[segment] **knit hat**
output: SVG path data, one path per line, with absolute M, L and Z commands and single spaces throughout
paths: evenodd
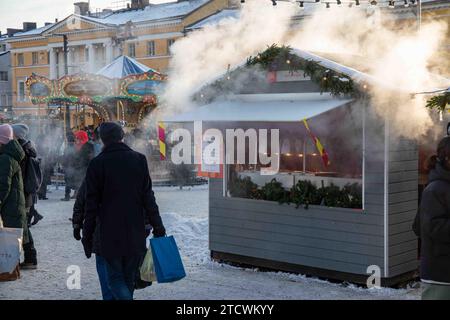
M 10 141 L 13 140 L 13 131 L 12 127 L 8 124 L 2 124 L 4 125 L 0 125 L 0 144 L 2 145 L 6 144 Z
M 105 146 L 122 141 L 124 137 L 124 132 L 122 127 L 118 124 L 114 122 L 106 122 L 101 125 L 99 129 L 100 135 L 100 137 L 102 141 Z
M 29 131 L 29 127 L 25 124 L 13 124 L 12 126 L 13 132 L 15 137 L 19 139 L 26 139 L 27 136 Z

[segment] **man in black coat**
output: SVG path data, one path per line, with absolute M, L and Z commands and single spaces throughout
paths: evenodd
M 161 219 L 152 188 L 152 184 L 145 156 L 131 149 L 123 143 L 124 132 L 121 126 L 115 123 L 103 123 L 100 128 L 100 136 L 105 147 L 101 153 L 90 162 L 86 176 L 86 215 L 83 227 L 83 236 L 82 240 L 86 255 L 89 259 L 92 253 L 93 239 L 97 218 L 99 219 L 100 244 L 102 255 L 106 261 L 109 286 L 116 300 L 132 300 L 134 291 L 136 274 L 146 250 L 146 243 L 147 231 L 153 226 L 153 233 L 155 237 L 165 236 L 165 229 Z

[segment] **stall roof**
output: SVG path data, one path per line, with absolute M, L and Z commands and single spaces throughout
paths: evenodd
M 287 122 L 300 121 L 304 119 L 309 119 L 336 108 L 346 105 L 352 101 L 348 99 L 340 99 L 334 98 L 327 94 L 252 94 L 248 95 L 237 95 L 225 101 L 216 101 L 212 103 L 198 108 L 192 111 L 170 117 L 164 120 L 167 122 L 188 122 L 199 121 L 222 122 Z

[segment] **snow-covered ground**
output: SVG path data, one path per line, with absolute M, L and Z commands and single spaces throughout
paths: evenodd
M 419 289 L 365 289 L 351 285 L 335 284 L 312 278 L 284 273 L 260 272 L 254 270 L 238 268 L 211 262 L 208 249 L 208 196 L 207 185 L 187 190 L 179 190 L 175 188 L 157 188 L 155 192 L 168 233 L 174 235 L 180 248 L 188 277 L 174 284 L 155 284 L 148 288 L 135 292 L 136 299 L 257 299 L 418 299 L 420 295 Z M 81 243 L 74 240 L 72 236 L 72 228 L 69 219 L 72 213 L 73 202 L 60 202 L 64 191 L 60 188 L 49 194 L 50 201 L 39 201 L 38 209 L 46 218 L 32 229 L 39 256 L 39 268 L 34 271 L 23 271 L 21 280 L 8 283 L 0 283 L 0 299 L 101 299 L 100 290 L 95 269 L 95 259 L 85 259 Z M 68 276 L 67 267 L 75 264 L 81 268 L 81 290 L 68 290 L 66 283 Z

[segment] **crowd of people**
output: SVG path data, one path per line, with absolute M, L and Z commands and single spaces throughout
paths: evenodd
M 81 130 L 66 133 L 65 142 L 60 144 L 48 136 L 39 136 L 37 149 L 33 142 L 27 139 L 29 128 L 26 124 L 0 125 L 0 214 L 5 227 L 23 229 L 23 244 L 24 261 L 19 264 L 12 276 L 19 278 L 20 270 L 36 269 L 38 264 L 36 250 L 30 228 L 44 217 L 36 211 L 35 205 L 38 199 L 47 200 L 47 188 L 51 181 L 55 168 L 61 165 L 64 174 L 65 188 L 65 196 L 62 201 L 76 200 L 73 209 L 73 235 L 76 240 L 81 241 L 87 258 L 95 254 L 97 268 L 103 299 L 108 300 L 131 300 L 135 289 L 144 288 L 152 284 L 140 281 L 139 270 L 146 252 L 146 240 L 153 229 L 154 238 L 165 236 L 165 230 L 154 195 L 146 156 L 130 148 L 125 142 L 135 145 L 145 153 L 147 144 L 136 143 L 144 140 L 141 132 L 136 130 L 127 138 L 123 129 L 118 123 L 106 122 L 93 131 Z M 57 151 L 61 146 L 64 150 L 60 157 Z

